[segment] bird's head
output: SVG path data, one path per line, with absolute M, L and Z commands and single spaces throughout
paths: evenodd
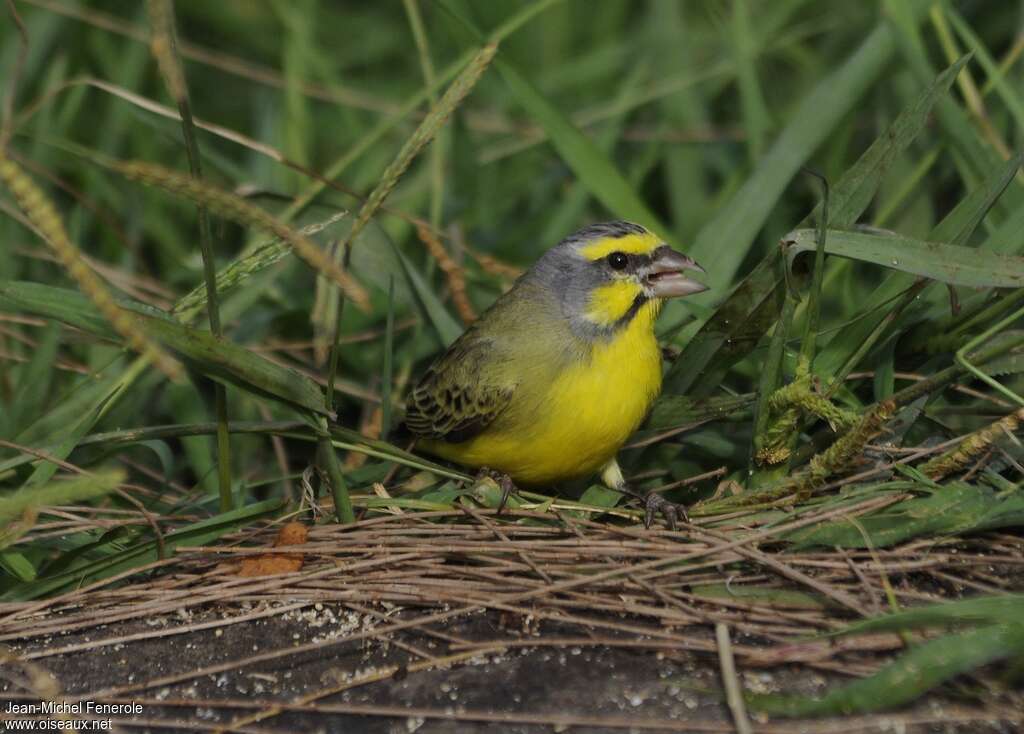
M 575 323 L 591 330 L 607 330 L 627 323 L 643 307 L 649 304 L 656 309 L 664 299 L 694 294 L 707 290 L 707 286 L 687 276 L 687 271 L 705 272 L 693 259 L 674 250 L 643 226 L 623 221 L 614 221 L 589 226 L 569 236 L 544 256 L 535 267 L 539 277 L 555 288 L 565 314 Z

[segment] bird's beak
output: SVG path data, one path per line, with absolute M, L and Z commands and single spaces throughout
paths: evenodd
M 705 270 L 691 258 L 663 245 L 654 251 L 652 260 L 643 273 L 643 281 L 649 296 L 655 298 L 670 298 L 690 295 L 708 290 L 708 286 L 684 275 L 685 271 L 695 271 L 704 274 Z

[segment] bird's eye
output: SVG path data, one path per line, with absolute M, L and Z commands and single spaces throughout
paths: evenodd
M 607 258 L 609 265 L 616 270 L 622 270 L 626 268 L 628 264 L 628 259 L 627 255 L 621 252 L 613 252 Z

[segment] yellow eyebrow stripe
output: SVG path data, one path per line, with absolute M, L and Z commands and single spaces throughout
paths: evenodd
M 630 234 L 619 238 L 609 237 L 600 239 L 583 247 L 579 250 L 588 260 L 598 260 L 616 251 L 631 254 L 649 254 L 663 243 L 656 235 L 648 232 L 643 234 Z

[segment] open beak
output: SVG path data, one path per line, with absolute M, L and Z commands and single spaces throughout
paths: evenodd
M 695 271 L 704 274 L 705 270 L 691 258 L 663 245 L 654 251 L 652 260 L 642 275 L 644 284 L 649 296 L 655 298 L 670 298 L 690 295 L 708 290 L 708 286 L 698 281 L 685 276 L 685 271 Z

